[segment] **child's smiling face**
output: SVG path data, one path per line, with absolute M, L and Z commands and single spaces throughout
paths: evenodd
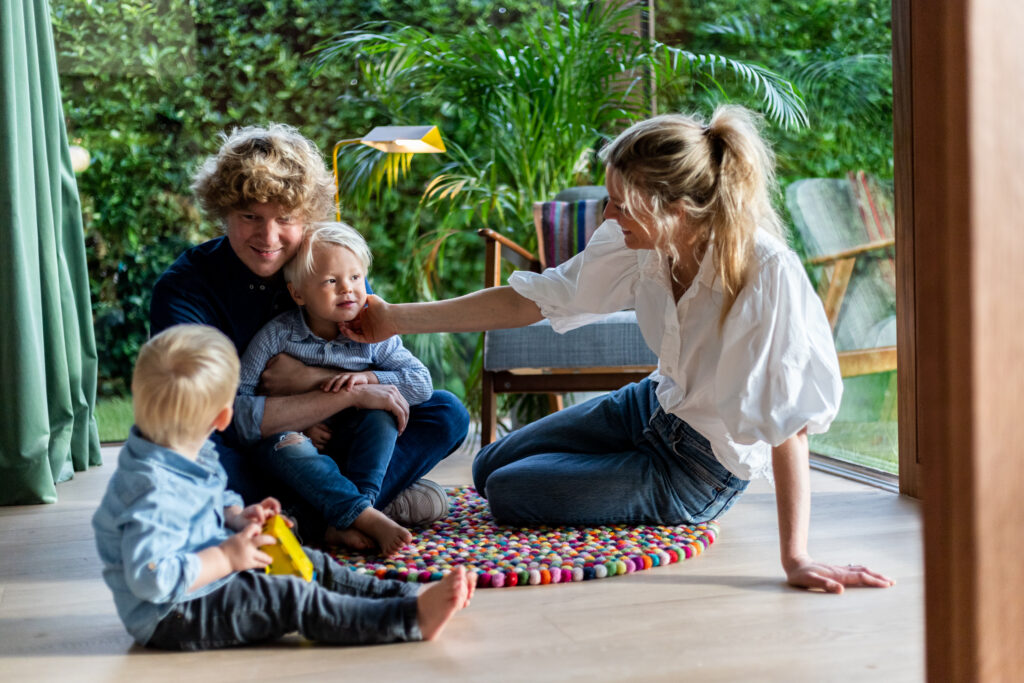
M 351 250 L 343 246 L 327 244 L 318 246 L 315 250 L 313 271 L 298 284 L 288 282 L 288 288 L 297 304 L 305 308 L 310 329 L 321 338 L 332 339 L 338 335 L 337 323 L 350 321 L 356 317 L 366 303 L 365 269 L 360 260 Z

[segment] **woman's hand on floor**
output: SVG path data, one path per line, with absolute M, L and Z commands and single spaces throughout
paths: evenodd
M 845 588 L 858 586 L 883 588 L 892 586 L 895 582 L 882 574 L 872 571 L 862 565 L 852 564 L 842 566 L 819 563 L 807 556 L 799 560 L 791 568 L 787 568 L 787 580 L 789 584 L 798 587 L 821 590 L 830 593 L 842 593 Z

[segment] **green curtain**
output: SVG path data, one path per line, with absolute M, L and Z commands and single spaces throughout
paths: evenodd
M 56 502 L 56 484 L 91 466 L 102 464 L 94 414 L 97 374 L 97 356 L 93 329 L 80 202 L 71 164 L 61 102 L 47 0 L 4 0 L 0 5 L 0 310 L 4 318 L 0 331 L 0 505 Z

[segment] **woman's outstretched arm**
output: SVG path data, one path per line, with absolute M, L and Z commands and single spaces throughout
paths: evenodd
M 367 305 L 356 319 L 341 325 L 341 332 L 351 339 L 365 343 L 378 342 L 397 334 L 408 334 L 442 332 L 472 332 L 525 326 L 543 319 L 540 310 L 534 302 L 518 294 L 511 287 L 504 286 L 484 289 L 461 297 L 441 301 L 403 304 L 389 304 L 374 295 L 368 296 Z
M 830 593 L 841 593 L 846 586 L 890 587 L 893 581 L 860 565 L 835 566 L 815 562 L 808 553 L 807 548 L 810 509 L 809 452 L 806 429 L 797 434 L 773 449 L 772 455 L 773 471 L 775 479 L 780 542 L 781 559 L 789 583 L 795 586 L 813 589 L 820 589 Z

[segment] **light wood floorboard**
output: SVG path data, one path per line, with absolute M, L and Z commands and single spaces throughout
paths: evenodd
M 58 487 L 59 502 L 53 505 L 0 508 L 0 681 L 190 681 L 304 680 L 631 681 L 923 681 L 923 579 L 919 505 L 913 500 L 820 473 L 813 473 L 812 553 L 822 560 L 863 563 L 890 574 L 898 584 L 889 590 L 850 590 L 841 596 L 814 594 L 786 587 L 778 562 L 774 496 L 765 482 L 757 482 L 723 520 L 721 537 L 706 554 L 682 563 L 616 578 L 576 584 L 479 590 L 470 608 L 457 615 L 438 642 L 347 648 L 314 646 L 293 635 L 273 645 L 194 654 L 152 652 L 133 645 L 116 616 L 111 598 L 101 579 L 89 520 L 116 462 L 116 448 L 104 448 L 105 466 L 81 473 Z M 431 477 L 446 485 L 468 484 L 472 449 L 467 447 L 437 467 Z

